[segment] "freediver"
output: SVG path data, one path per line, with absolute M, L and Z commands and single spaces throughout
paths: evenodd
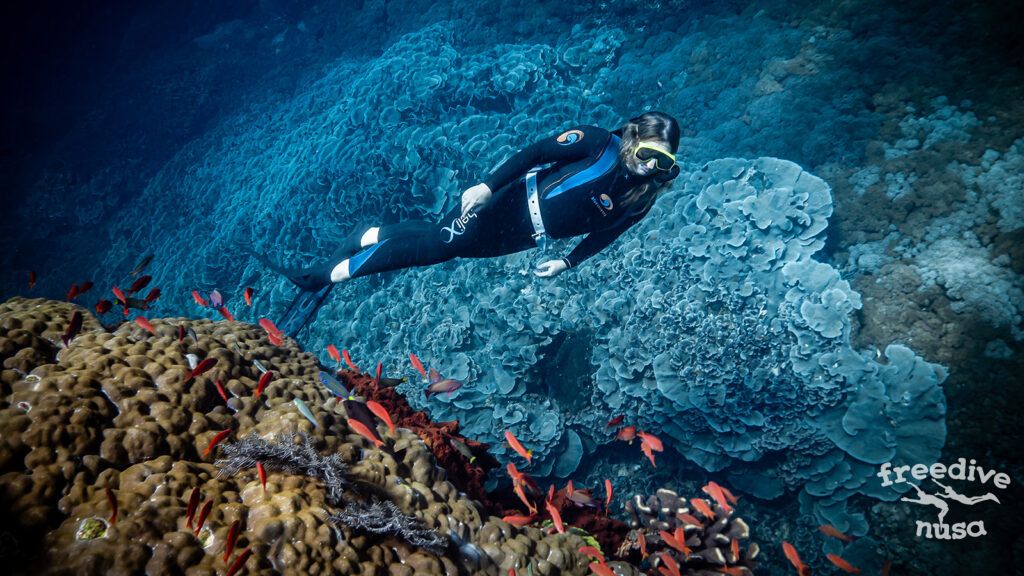
M 264 257 L 256 256 L 265 264 L 308 292 L 318 290 L 330 284 L 391 270 L 436 264 L 458 257 L 481 258 L 505 255 L 536 247 L 544 248 L 548 238 L 559 239 L 588 234 L 566 257 L 544 261 L 533 270 L 538 277 L 552 277 L 578 265 L 607 246 L 646 215 L 659 195 L 670 187 L 680 171 L 675 156 L 681 135 L 677 121 L 668 114 L 650 111 L 633 118 L 614 131 L 583 124 L 530 145 L 509 158 L 481 182 L 463 191 L 460 203 L 438 223 L 414 220 L 353 230 L 332 257 L 325 262 L 308 268 L 287 268 L 273 264 Z

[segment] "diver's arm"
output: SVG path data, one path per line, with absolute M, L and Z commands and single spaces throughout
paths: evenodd
M 535 142 L 507 159 L 482 181 L 491 191 L 496 191 L 524 174 L 535 166 L 554 162 L 578 160 L 590 156 L 597 157 L 608 143 L 609 132 L 596 126 L 580 125 L 554 136 Z
M 613 227 L 588 234 L 563 260 L 569 268 L 577 267 L 584 261 L 605 248 L 612 243 L 635 223 L 640 221 L 647 213 L 643 212 L 639 214 L 625 218 L 623 222 Z

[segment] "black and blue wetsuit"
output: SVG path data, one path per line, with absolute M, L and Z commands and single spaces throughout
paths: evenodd
M 461 206 L 457 205 L 440 223 L 409 221 L 380 226 L 376 243 L 360 250 L 349 258 L 349 273 L 352 278 L 408 267 L 431 265 L 459 257 L 491 257 L 515 253 L 538 245 L 527 201 L 525 174 L 538 166 L 537 181 L 540 211 L 547 235 L 557 239 L 588 234 L 565 258 L 569 267 L 575 267 L 610 244 L 626 230 L 647 215 L 623 205 L 624 195 L 645 178 L 631 173 L 619 161 L 620 137 L 599 127 L 582 125 L 532 144 L 511 157 L 483 181 L 494 192 L 490 202 L 476 212 L 461 216 Z

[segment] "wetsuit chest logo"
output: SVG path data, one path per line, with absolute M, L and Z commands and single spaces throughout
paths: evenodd
M 562 145 L 567 145 L 575 143 L 583 139 L 584 133 L 579 130 L 569 130 L 559 135 L 556 139 L 557 142 Z
M 461 236 L 466 230 L 469 220 L 477 217 L 476 212 L 469 212 L 466 216 L 453 219 L 451 224 L 452 225 L 440 228 L 442 233 L 447 233 L 448 235 L 447 239 L 443 239 L 442 242 L 447 243 L 451 243 L 456 236 Z
M 613 209 L 613 201 L 608 194 L 603 193 L 597 196 L 592 195 L 591 200 L 601 213 L 603 216 L 607 216 L 609 212 Z

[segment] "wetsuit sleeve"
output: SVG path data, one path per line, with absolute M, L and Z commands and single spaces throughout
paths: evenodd
M 588 157 L 598 157 L 607 143 L 611 133 L 601 128 L 588 125 L 580 125 L 554 136 L 533 143 L 507 159 L 488 176 L 483 181 L 492 191 L 496 191 L 524 174 L 534 166 L 556 162 L 577 160 Z
M 643 219 L 647 212 L 645 212 L 626 218 L 619 224 L 610 228 L 590 233 L 563 259 L 570 268 L 577 267 L 584 261 L 605 248 L 613 242 L 633 225 Z

